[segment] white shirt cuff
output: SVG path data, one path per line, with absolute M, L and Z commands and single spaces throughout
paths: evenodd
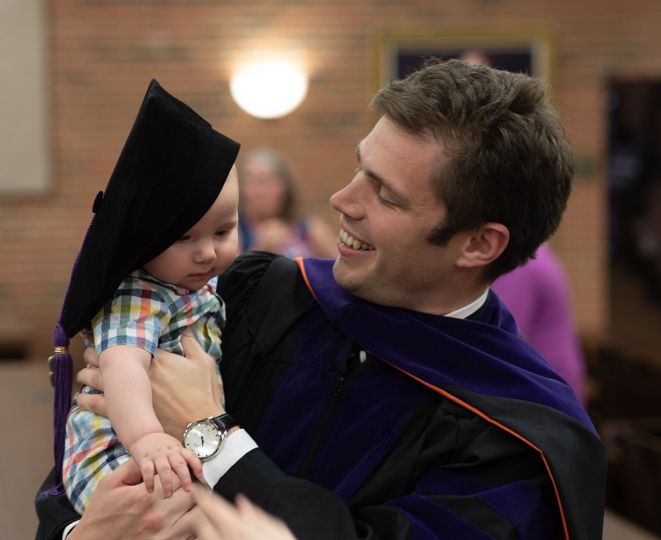
M 203 476 L 209 486 L 213 488 L 223 475 L 246 454 L 258 446 L 245 430 L 239 429 L 226 438 L 221 445 L 219 451 L 210 459 L 203 463 Z
M 62 534 L 62 540 L 65 540 L 67 536 L 80 521 L 81 520 L 79 520 L 69 524 L 64 530 Z

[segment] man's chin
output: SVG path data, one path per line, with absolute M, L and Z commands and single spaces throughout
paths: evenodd
M 365 288 L 364 286 L 365 278 L 364 274 L 357 269 L 348 267 L 347 263 L 340 256 L 335 261 L 333 267 L 333 275 L 338 285 L 346 291 L 357 296 L 362 297 Z
M 351 280 L 349 276 L 350 272 L 345 261 L 344 261 L 340 255 L 335 261 L 333 265 L 333 275 L 338 285 L 347 291 L 352 292 L 350 289 L 351 287 Z
M 333 266 L 333 275 L 337 283 L 342 286 L 343 275 L 344 271 L 343 267 L 344 265 L 341 256 L 337 256 L 339 257 L 335 259 Z

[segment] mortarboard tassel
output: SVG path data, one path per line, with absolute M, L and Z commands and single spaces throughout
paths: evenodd
M 55 475 L 56 483 L 53 488 L 39 495 L 35 502 L 45 497 L 61 496 L 65 494 L 62 476 L 62 470 L 67 418 L 70 406 L 70 401 L 73 370 L 73 364 L 71 356 L 68 351 L 69 339 L 58 321 L 54 334 L 55 354 L 48 359 L 51 372 L 51 381 L 55 389 L 54 406 L 54 443 Z
M 71 280 L 67 292 L 53 337 L 55 347 L 53 356 L 48 358 L 51 382 L 54 387 L 54 434 L 55 484 L 53 488 L 42 493 L 35 499 L 35 503 L 45 497 L 53 497 L 65 495 L 63 481 L 62 470 L 66 431 L 66 422 L 70 408 L 73 367 L 73 362 L 68 348 L 70 341 L 61 324 L 62 319 L 66 310 Z M 75 273 L 82 250 L 82 245 L 74 263 L 71 276 Z M 83 241 L 83 247 L 89 236 L 94 220 L 93 216 Z M 101 192 L 97 196 L 97 200 L 103 196 Z M 97 208 L 97 201 L 95 201 L 94 212 Z

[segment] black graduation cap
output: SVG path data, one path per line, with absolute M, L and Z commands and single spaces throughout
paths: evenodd
M 68 291 L 54 335 L 55 353 L 49 360 L 55 389 L 54 424 L 55 437 L 54 444 L 56 478 L 58 485 L 40 496 L 62 495 L 61 472 L 66 418 L 69 407 L 73 361 L 68 353 L 69 339 L 85 327 L 115 292 L 124 277 L 159 255 L 197 223 L 215 202 L 236 159 L 240 144 L 212 129 L 211 125 L 185 104 L 168 93 L 153 79 L 104 193 L 99 193 L 93 205 L 94 216 L 73 269 Z
M 186 105 L 166 92 L 154 79 L 150 85 L 139 112 L 104 193 L 97 196 L 93 209 L 95 216 L 72 275 L 61 324 L 68 336 L 72 337 L 84 327 L 112 296 L 124 277 L 159 255 L 201 219 L 215 201 L 236 159 L 240 145 L 212 129 L 211 125 Z

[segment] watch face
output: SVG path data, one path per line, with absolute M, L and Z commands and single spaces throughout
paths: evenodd
M 216 425 L 208 421 L 201 421 L 193 424 L 187 428 L 184 437 L 184 446 L 188 449 L 192 450 L 201 460 L 205 459 L 213 455 L 218 449 L 221 442 L 221 435 Z

